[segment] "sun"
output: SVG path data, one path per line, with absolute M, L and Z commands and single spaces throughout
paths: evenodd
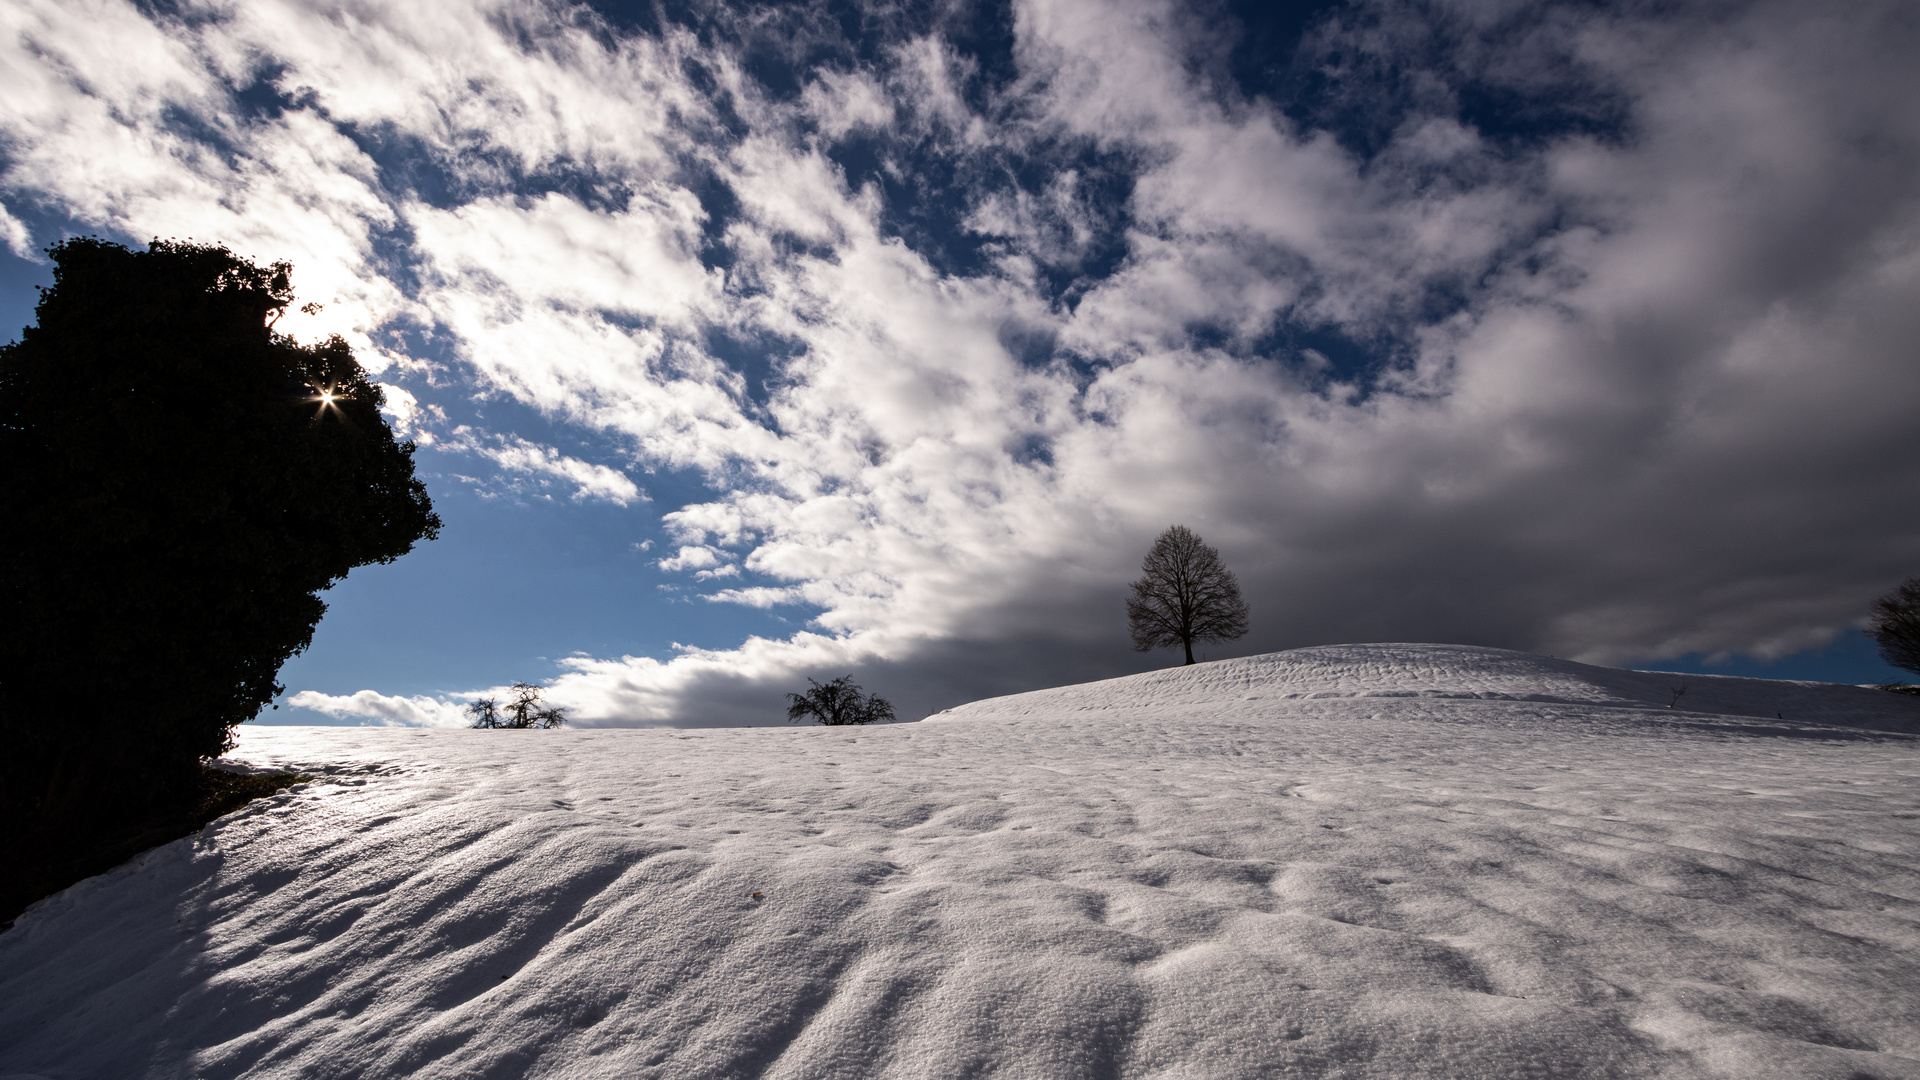
M 318 405 L 316 416 L 324 415 L 330 410 L 339 410 L 341 402 L 350 396 L 332 386 L 315 388 L 314 396 L 308 400 Z

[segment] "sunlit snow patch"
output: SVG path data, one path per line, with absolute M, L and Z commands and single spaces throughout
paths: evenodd
M 1344 646 L 1249 658 L 979 702 L 925 723 L 878 728 L 499 732 L 249 728 L 238 756 L 320 778 L 41 903 L 0 939 L 0 1070 L 50 1077 L 1233 1077 L 1920 1076 L 1920 701 L 1864 689 L 1616 671 L 1494 650 L 1441 646 Z

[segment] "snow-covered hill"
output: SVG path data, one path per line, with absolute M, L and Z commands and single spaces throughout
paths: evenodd
M 1614 671 L 1517 653 L 1447 646 L 1371 645 L 1303 650 L 982 701 L 919 723 L 880 728 L 496 732 L 262 728 L 245 730 L 238 758 L 307 771 L 318 779 L 42 903 L 0 938 L 0 1075 L 130 1077 L 1920 1077 L 1920 701 L 1860 688 Z
M 1872 688 L 1809 682 L 1622 670 L 1500 649 L 1440 644 L 1371 644 L 1315 647 L 979 701 L 938 715 L 948 717 L 1048 715 L 1067 712 L 1198 707 L 1248 716 L 1273 713 L 1272 703 L 1308 700 L 1406 698 L 1497 700 L 1668 710 L 1919 732 L 1920 700 Z

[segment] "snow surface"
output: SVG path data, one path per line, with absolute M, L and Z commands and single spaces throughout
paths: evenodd
M 1310 649 L 975 702 L 920 723 L 878 728 L 520 731 L 244 728 L 237 758 L 318 778 L 38 904 L 0 939 L 0 1072 L 49 1078 L 402 1077 L 1920 1077 L 1920 700 L 1854 687 L 1616 671 L 1492 649 L 1371 644 Z

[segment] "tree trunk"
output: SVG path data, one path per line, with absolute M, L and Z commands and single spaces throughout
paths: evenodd
M 1195 661 L 1192 650 L 1192 644 L 1191 639 L 1183 639 L 1183 644 L 1185 648 L 1185 664 L 1182 666 L 1193 665 Z

